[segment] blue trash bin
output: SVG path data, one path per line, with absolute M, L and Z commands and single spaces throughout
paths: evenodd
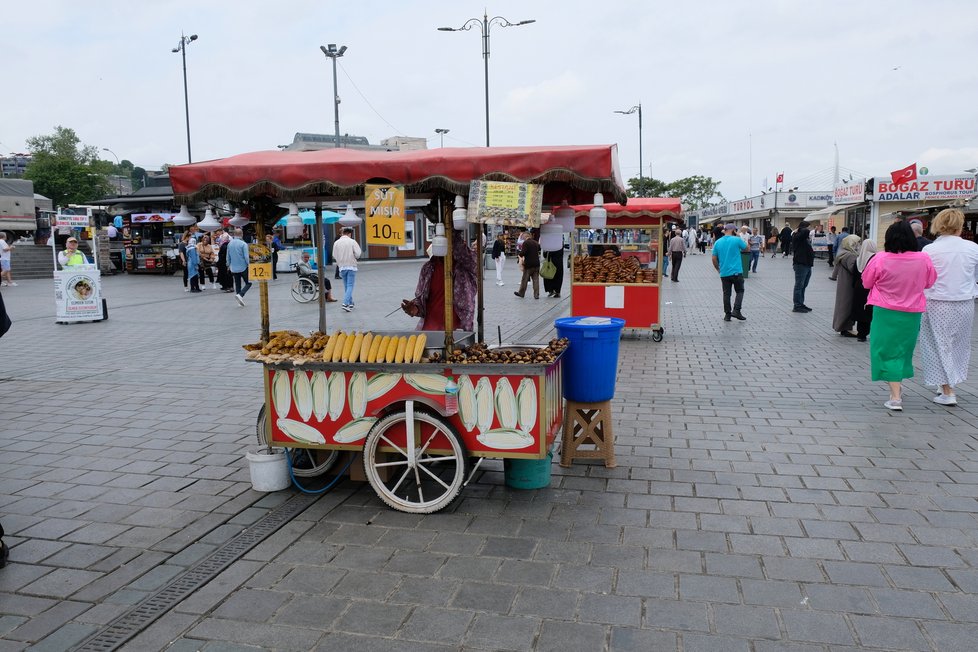
M 570 317 L 554 320 L 558 335 L 569 339 L 569 346 L 563 360 L 563 391 L 565 399 L 580 402 L 598 402 L 610 400 L 614 397 L 620 335 L 625 323 L 623 319 L 604 317 Z

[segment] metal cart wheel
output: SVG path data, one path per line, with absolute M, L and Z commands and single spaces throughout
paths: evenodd
M 406 435 L 408 416 L 406 409 L 389 414 L 376 423 L 367 435 L 363 451 L 364 468 L 368 481 L 381 500 L 396 510 L 412 513 L 433 513 L 448 507 L 460 497 L 469 465 L 468 455 L 460 437 L 452 426 L 434 414 L 418 410 L 413 411 L 413 442 L 409 442 Z
M 660 328 L 652 331 L 651 337 L 654 342 L 662 342 L 664 335 L 664 328 Z
M 289 455 L 293 473 L 296 477 L 312 478 L 321 475 L 329 470 L 336 463 L 340 451 L 336 450 L 304 449 L 294 448 L 287 450 Z M 266 408 L 263 404 L 259 411 L 256 426 L 257 439 L 260 446 L 268 447 L 270 439 L 267 427 Z
M 308 278 L 304 277 L 299 277 L 293 284 L 291 290 L 293 298 L 300 303 L 306 303 L 316 299 L 318 296 L 318 286 Z

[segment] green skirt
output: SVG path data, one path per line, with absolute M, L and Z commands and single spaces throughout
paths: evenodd
M 874 306 L 870 334 L 870 347 L 871 377 L 873 381 L 900 382 L 905 379 L 914 377 L 912 359 L 920 328 L 922 313 L 897 311 Z

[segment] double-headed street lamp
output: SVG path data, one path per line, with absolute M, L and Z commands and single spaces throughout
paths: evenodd
M 615 113 L 627 115 L 632 114 L 637 112 L 638 116 L 639 144 L 639 196 L 644 196 L 645 191 L 644 186 L 642 150 L 642 111 L 641 102 L 638 105 L 634 106 L 627 110 L 616 110 Z
M 180 41 L 178 42 L 178 46 L 172 49 L 173 53 L 181 53 L 183 68 L 183 77 L 185 100 L 186 131 L 187 137 L 187 143 L 188 163 L 192 163 L 190 130 L 189 115 L 189 105 L 187 79 L 186 56 L 186 46 L 199 38 L 196 34 L 186 36 L 181 33 Z
M 488 64 L 490 52 L 490 27 L 496 25 L 502 27 L 521 26 L 536 22 L 535 19 L 525 20 L 513 23 L 500 16 L 489 19 L 485 13 L 482 19 L 474 18 L 468 19 L 460 28 L 439 27 L 437 31 L 467 31 L 478 25 L 481 30 L 483 47 L 485 92 L 486 147 L 490 146 L 489 96 L 489 81 Z
M 449 133 L 450 129 L 436 128 L 435 131 L 436 134 L 439 134 L 440 138 L 440 147 L 444 147 L 444 134 Z
M 338 111 L 340 100 L 338 95 L 337 80 L 337 59 L 343 56 L 348 47 L 344 45 L 337 48 L 336 44 L 330 44 L 327 46 L 320 46 L 321 50 L 326 57 L 332 60 L 333 81 L 334 91 L 334 106 L 335 148 L 340 148 L 340 133 Z
M 117 183 L 118 193 L 121 197 L 122 190 L 121 171 L 121 162 L 117 154 L 112 150 L 108 148 L 103 147 L 102 150 L 110 153 L 116 158 L 117 162 L 117 172 L 116 177 Z

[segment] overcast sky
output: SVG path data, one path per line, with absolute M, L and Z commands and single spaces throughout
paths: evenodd
M 715 177 L 729 200 L 758 193 L 764 180 L 784 171 L 786 185 L 805 188 L 833 167 L 836 142 L 844 169 L 880 175 L 915 162 L 936 174 L 953 174 L 978 165 L 978 3 L 958 0 L 905 1 L 685 0 L 493 1 L 487 11 L 513 21 L 536 19 L 530 26 L 491 29 L 490 90 L 492 145 L 617 144 L 624 178 L 639 175 L 638 116 L 613 113 L 642 102 L 644 171 L 666 181 L 697 174 Z M 207 0 L 114 1 L 35 0 L 3 3 L 5 60 L 0 108 L 0 153 L 25 151 L 28 136 L 50 133 L 57 124 L 75 129 L 84 144 L 105 147 L 145 168 L 187 162 L 181 58 L 172 52 L 182 32 L 200 35 L 187 49 L 193 158 L 198 161 L 289 144 L 296 131 L 333 133 L 332 68 L 318 47 L 330 43 L 349 46 L 338 70 L 341 132 L 367 137 L 372 144 L 393 135 L 426 137 L 430 148 L 440 145 L 435 128 L 448 128 L 444 146 L 482 146 L 486 140 L 480 31 L 437 32 L 439 26 L 460 26 L 469 18 L 482 16 L 485 4 L 465 1 Z

